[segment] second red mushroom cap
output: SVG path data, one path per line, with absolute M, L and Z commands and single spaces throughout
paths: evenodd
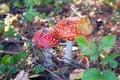
M 79 25 L 77 25 L 80 20 L 79 18 L 75 17 L 71 17 L 69 18 L 63 19 L 58 22 L 55 27 L 55 29 L 58 35 L 63 39 L 71 41 L 75 40 L 75 37 L 83 35 L 78 31 L 78 30 L 77 26 Z

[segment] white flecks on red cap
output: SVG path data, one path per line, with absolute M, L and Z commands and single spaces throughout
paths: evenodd
M 36 46 L 39 46 L 41 48 L 49 48 L 57 46 L 59 43 L 59 38 L 56 34 L 56 31 L 52 30 L 48 30 L 44 32 L 41 32 L 45 34 L 43 35 L 39 38 L 35 38 L 40 35 L 42 35 L 37 33 L 34 35 L 36 37 L 33 37 L 33 40 L 35 43 L 36 41 L 38 45 Z M 39 32 L 41 31 L 43 30 L 39 30 Z M 37 41 L 38 41 L 39 42 L 37 42 Z
M 61 36 L 59 37 L 66 40 L 70 40 L 71 41 L 72 39 L 72 42 L 75 38 L 76 37 L 80 35 L 79 31 L 78 30 L 77 25 L 80 19 L 78 18 L 65 18 L 67 19 L 63 19 L 56 24 L 55 29 L 58 35 L 59 36 Z

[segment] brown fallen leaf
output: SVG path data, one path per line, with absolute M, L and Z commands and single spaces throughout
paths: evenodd
M 0 14 L 4 14 L 10 12 L 10 9 L 8 5 L 6 4 L 0 4 Z
M 81 4 L 82 0 L 73 0 L 74 4 L 78 5 Z
M 77 58 L 78 62 L 78 64 L 81 64 L 84 68 L 89 69 L 89 62 L 88 57 L 85 56 L 80 53 Z
M 69 80 L 77 80 L 81 79 L 82 75 L 85 70 L 83 69 L 74 69 L 72 73 L 71 71 L 70 78 Z
M 83 16 L 79 22 L 78 25 L 78 30 L 83 34 L 91 34 L 94 28 L 89 19 L 87 16 Z

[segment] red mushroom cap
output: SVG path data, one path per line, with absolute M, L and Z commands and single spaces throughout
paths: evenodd
M 43 29 L 45 30 L 40 30 L 37 32 L 35 34 L 33 38 L 33 42 L 34 44 L 42 49 L 54 47 L 58 45 L 59 43 L 59 38 L 56 34 L 56 31 L 54 30 L 48 29 L 50 30 Z
M 78 25 L 78 22 L 81 20 L 79 18 L 73 17 L 74 18 L 69 18 L 63 19 L 58 22 L 55 27 L 55 29 L 58 35 L 59 36 L 64 39 L 67 40 L 71 41 L 75 40 L 75 37 L 80 36 L 82 35 L 78 29 L 77 25 L 78 27 L 77 23 Z

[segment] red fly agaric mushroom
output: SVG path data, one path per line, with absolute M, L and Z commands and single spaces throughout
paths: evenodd
M 65 63 L 70 63 L 69 59 L 70 61 L 72 58 L 72 48 L 73 42 L 75 39 L 75 37 L 79 36 L 82 34 L 78 31 L 77 27 L 77 23 L 78 23 L 80 19 L 75 17 L 73 18 L 69 18 L 63 19 L 58 22 L 55 27 L 56 33 L 57 31 L 58 36 L 60 36 L 60 38 L 64 39 L 69 41 L 66 47 L 66 51 L 64 56 L 65 60 L 64 58 Z
M 69 41 L 66 47 L 66 50 L 64 58 L 66 58 L 63 60 L 67 63 L 70 63 L 69 59 L 70 60 L 72 60 L 72 46 L 73 42 L 77 36 L 83 36 L 87 37 L 90 35 L 88 34 L 81 33 L 81 31 L 79 30 L 81 27 L 80 22 L 83 22 L 80 20 L 85 20 L 80 18 L 74 17 L 70 17 L 72 18 L 68 18 L 60 20 L 57 24 L 56 23 L 55 29 L 58 35 L 59 36 L 63 39 L 68 40 Z M 83 30 L 88 28 L 85 28 L 87 27 L 83 28 Z M 79 26 L 80 24 L 80 28 Z M 84 27 L 83 25 L 82 27 Z
M 57 46 L 59 43 L 59 38 L 56 34 L 56 31 L 51 29 L 41 29 L 43 30 L 38 30 L 40 31 L 36 32 L 33 38 L 33 43 L 37 46 L 41 48 L 39 49 L 43 49 L 45 52 L 45 61 L 44 65 L 49 68 L 53 66 L 54 66 L 51 59 L 52 55 L 51 52 L 52 54 L 51 49 L 51 48 Z

